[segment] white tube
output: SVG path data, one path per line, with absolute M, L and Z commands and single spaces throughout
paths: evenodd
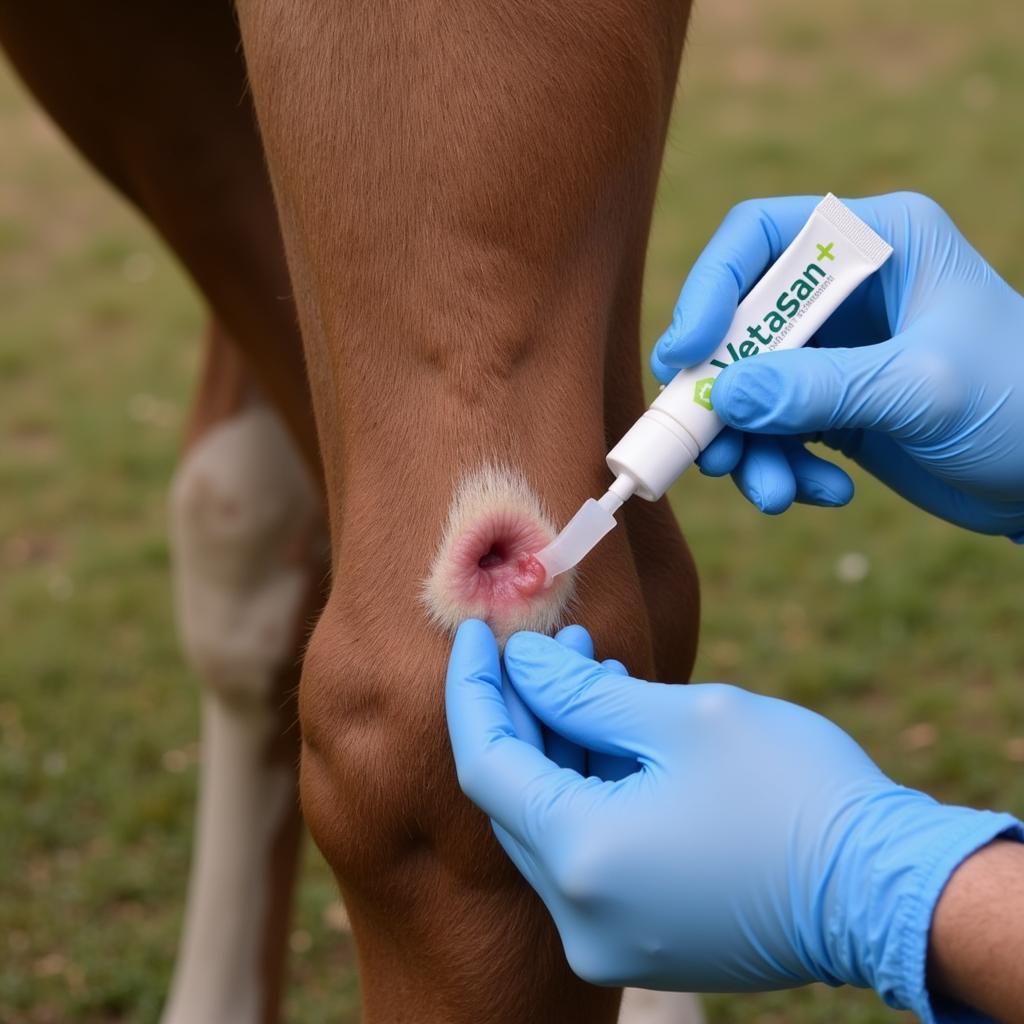
M 822 324 L 865 278 L 881 266 L 893 249 L 830 192 L 815 208 L 805 226 L 739 305 L 719 348 L 704 363 L 679 373 L 607 456 L 607 465 L 617 477 L 626 476 L 635 493 L 648 500 L 657 500 L 699 455 L 724 426 L 711 405 L 712 386 L 719 373 L 732 362 L 773 351 L 798 348 L 807 343 Z

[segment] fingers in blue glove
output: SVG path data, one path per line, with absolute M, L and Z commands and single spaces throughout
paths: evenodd
M 569 768 L 585 776 L 589 774 L 587 750 L 544 725 L 542 727 L 544 751 L 551 760 L 562 767 Z M 556 641 L 584 657 L 593 658 L 594 654 L 593 642 L 587 630 L 581 625 L 572 624 L 559 631 L 556 635 Z
M 612 673 L 628 677 L 629 673 L 625 665 L 616 659 L 606 659 L 601 662 L 603 668 Z
M 829 507 L 845 505 L 851 500 L 854 491 L 853 482 L 842 469 L 808 451 L 796 439 L 749 436 L 727 427 L 708 447 L 702 455 L 700 466 L 705 475 L 718 476 L 730 473 L 743 494 L 760 510 L 772 515 L 782 513 L 794 502 Z
M 593 751 L 631 760 L 654 758 L 651 722 L 663 718 L 658 701 L 660 685 L 642 682 L 609 670 L 540 634 L 523 632 L 512 635 L 505 647 L 505 666 L 512 684 L 541 720 L 576 743 Z
M 487 625 L 479 620 L 466 620 L 457 631 L 447 673 L 446 704 L 449 729 L 461 789 L 518 841 L 525 841 L 539 811 L 523 798 L 528 786 L 543 787 L 547 806 L 554 807 L 584 781 L 576 772 L 559 767 L 536 748 L 518 738 L 502 694 L 500 659 L 496 639 Z M 544 638 L 558 649 L 575 658 L 582 658 L 550 638 Z
M 555 636 L 555 640 L 568 649 L 574 651 L 584 657 L 590 659 L 594 658 L 594 646 L 592 638 L 586 628 L 578 624 L 571 624 L 561 629 Z
M 854 482 L 843 469 L 807 450 L 799 441 L 783 438 L 780 443 L 792 471 L 796 485 L 796 499 L 798 503 L 827 507 L 836 507 L 848 504 L 854 495 Z
M 760 511 L 770 515 L 780 514 L 792 504 L 797 494 L 797 486 L 790 464 L 776 439 L 754 435 L 745 439 L 744 454 L 732 475 L 737 487 Z
M 721 477 L 732 473 L 738 465 L 744 453 L 744 436 L 733 428 L 726 427 L 712 440 L 698 458 L 698 465 L 702 474 L 712 477 Z
M 728 366 L 715 382 L 712 395 L 715 411 L 727 424 L 739 430 L 760 433 L 800 435 L 849 428 L 880 430 L 899 436 L 912 422 L 906 395 L 905 369 L 902 362 L 906 342 L 901 337 L 859 348 L 808 348 L 772 353 Z M 926 366 L 919 366 L 912 372 L 934 389 L 938 385 Z
M 585 776 L 593 776 L 605 781 L 616 781 L 639 770 L 639 764 L 634 758 L 622 758 L 586 749 L 546 725 L 542 725 L 545 752 L 556 764 L 576 771 Z M 592 659 L 595 655 L 593 641 L 586 629 L 580 625 L 574 623 L 560 631 L 555 638 L 561 644 L 585 658 Z M 628 672 L 624 665 L 612 658 L 601 663 L 608 671 L 627 677 Z M 522 698 L 516 693 L 516 700 L 522 705 Z

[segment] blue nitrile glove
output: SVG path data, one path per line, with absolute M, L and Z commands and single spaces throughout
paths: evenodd
M 925 958 L 930 917 L 944 884 L 960 861 L 1001 833 L 1022 834 L 1011 816 L 946 806 L 888 780 L 853 740 L 829 721 L 806 709 L 726 685 L 663 686 L 635 680 L 539 633 L 517 633 L 507 643 L 503 660 L 510 682 L 532 713 L 569 746 L 639 764 L 638 770 L 612 782 L 560 766 L 516 733 L 502 690 L 502 666 L 496 641 L 486 624 L 470 619 L 458 630 L 447 674 L 447 714 L 460 785 L 492 819 L 499 842 L 551 911 L 573 970 L 590 982 L 678 990 L 765 990 L 817 980 L 873 986 L 892 1006 L 911 1007 L 927 1022 L 944 1019 L 925 991 Z
M 892 258 L 839 308 L 817 335 L 818 348 L 767 354 L 735 363 L 721 373 L 711 393 L 714 408 L 726 423 L 755 437 L 726 430 L 704 451 L 699 464 L 708 475 L 731 473 L 742 492 L 764 512 L 780 513 L 795 500 L 822 505 L 842 505 L 852 497 L 853 485 L 842 471 L 806 452 L 799 439 L 820 432 L 825 443 L 844 452 L 904 497 L 942 518 L 979 532 L 1024 537 L 1024 298 L 1007 285 L 964 238 L 943 210 L 930 199 L 910 192 L 845 202 L 894 248 Z M 656 377 L 667 383 L 679 368 L 700 363 L 719 344 L 741 298 L 793 239 L 819 200 L 816 196 L 751 200 L 732 209 L 690 272 L 670 326 L 656 346 L 651 360 Z

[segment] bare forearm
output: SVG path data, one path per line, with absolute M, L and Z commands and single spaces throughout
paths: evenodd
M 936 908 L 932 925 L 928 966 L 929 986 L 936 995 L 951 998 L 1004 1022 L 1024 1022 L 1024 844 L 999 839 L 969 858 L 953 875 Z

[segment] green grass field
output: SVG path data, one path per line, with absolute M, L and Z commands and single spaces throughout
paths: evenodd
M 192 386 L 202 315 L 194 293 L 153 235 L 71 153 L 5 69 L 0 70 L 0 1022 L 9 1023 L 155 1021 L 168 981 L 186 878 L 196 771 L 197 683 L 182 666 L 171 621 L 164 499 Z M 789 0 L 764 5 L 708 0 L 695 17 L 659 202 L 649 270 L 644 352 L 666 321 L 684 272 L 729 205 L 750 195 L 832 191 L 851 196 L 911 187 L 935 196 L 1011 283 L 1024 287 L 1024 62 L 1024 20 L 1006 0 L 835 0 L 825 7 Z M 692 475 L 676 488 L 673 501 L 701 569 L 705 618 L 697 678 L 730 680 L 812 705 L 851 731 L 890 774 L 944 798 L 1024 812 L 1024 649 L 1021 550 L 929 520 L 860 476 L 854 505 L 839 511 L 799 509 L 773 520 L 759 515 L 725 484 Z M 286 1016 L 304 1024 L 358 1019 L 350 940 L 337 930 L 331 877 L 310 848 L 292 938 L 295 955 Z M 714 1024 L 869 1024 L 900 1020 L 869 994 L 813 988 L 794 993 L 709 999 Z

